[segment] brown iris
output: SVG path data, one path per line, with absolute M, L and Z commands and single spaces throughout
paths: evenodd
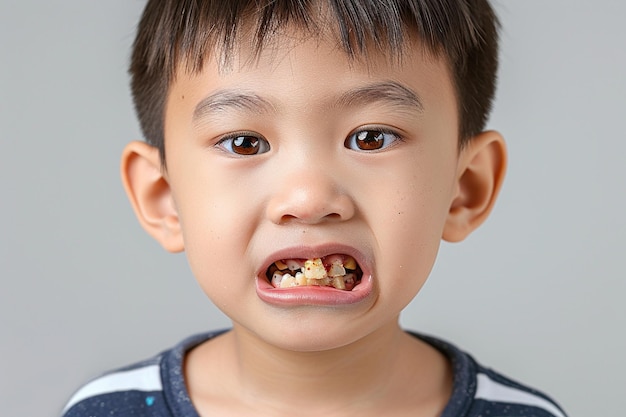
M 242 155 L 253 155 L 259 153 L 259 139 L 253 136 L 239 136 L 232 139 L 232 150 L 236 153 Z
M 356 134 L 356 144 L 360 150 L 377 150 L 382 148 L 385 142 L 384 133 L 379 131 L 371 130 L 365 130 L 367 131 L 362 131 Z

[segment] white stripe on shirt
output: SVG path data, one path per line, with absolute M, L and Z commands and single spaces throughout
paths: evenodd
M 522 404 L 536 407 L 544 409 L 557 417 L 567 417 L 554 404 L 540 396 L 529 393 L 497 382 L 491 379 L 485 374 L 477 373 L 477 388 L 475 396 L 476 399 L 483 399 L 489 401 Z
M 94 396 L 121 391 L 137 390 L 138 391 L 162 391 L 162 385 L 159 365 L 151 365 L 142 368 L 112 373 L 101 377 L 87 384 L 77 392 L 73 396 L 65 407 L 64 412 L 68 410 L 74 405 L 81 401 Z

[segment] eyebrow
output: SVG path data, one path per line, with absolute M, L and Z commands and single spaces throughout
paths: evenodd
M 383 103 L 388 104 L 395 107 L 423 112 L 424 108 L 423 103 L 418 94 L 408 87 L 395 81 L 384 81 L 354 88 L 343 93 L 330 107 L 352 107 Z M 269 101 L 251 91 L 236 89 L 226 89 L 217 91 L 201 100 L 195 107 L 192 120 L 197 121 L 209 114 L 226 111 L 230 109 L 247 111 L 261 115 L 276 110 L 274 105 Z
M 341 95 L 336 104 L 341 107 L 347 107 L 362 106 L 374 103 L 386 103 L 396 107 L 407 108 L 410 110 L 418 110 L 420 113 L 424 111 L 424 105 L 418 94 L 408 87 L 398 82 L 392 81 L 387 81 L 370 84 L 350 90 Z
M 207 114 L 225 111 L 231 109 L 244 110 L 259 114 L 267 113 L 275 108 L 271 103 L 255 93 L 244 90 L 234 89 L 228 89 L 226 90 L 219 90 L 201 100 L 195 107 L 192 120 L 197 121 Z

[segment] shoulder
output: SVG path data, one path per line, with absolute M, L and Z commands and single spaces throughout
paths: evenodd
M 175 415 L 194 415 L 189 408 L 191 403 L 185 387 L 182 364 L 185 353 L 195 346 L 213 337 L 220 332 L 192 336 L 173 347 L 150 359 L 106 373 L 92 380 L 80 388 L 69 400 L 62 413 L 62 417 L 100 417 L 117 415 L 122 416 L 132 415 L 138 417 L 167 417 Z
M 131 366 L 107 373 L 89 382 L 79 389 L 70 399 L 64 409 L 63 417 L 93 416 L 115 414 L 144 416 L 148 409 L 157 405 L 157 399 L 162 399 L 163 384 L 162 383 L 160 362 L 161 356 Z
M 438 349 L 449 358 L 453 367 L 454 377 L 453 394 L 441 417 L 475 417 L 489 415 L 514 415 L 520 417 L 567 417 L 565 413 L 555 401 L 540 391 L 518 382 L 480 364 L 470 355 L 457 348 L 451 344 L 435 338 L 419 335 L 415 335 Z
M 567 417 L 565 413 L 554 400 L 540 391 L 517 382 L 494 371 L 480 367 L 476 375 L 476 389 L 474 395 L 474 407 L 478 410 L 489 410 L 493 413 L 510 414 L 519 416 L 540 417 Z

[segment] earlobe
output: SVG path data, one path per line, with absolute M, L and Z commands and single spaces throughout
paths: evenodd
M 128 144 L 124 149 L 121 161 L 121 173 L 122 181 L 128 197 L 139 221 L 143 228 L 167 250 L 171 252 L 181 252 L 184 248 L 179 218 L 172 196 L 168 181 L 161 168 L 160 159 L 158 149 L 143 142 L 134 141 Z
M 456 192 L 452 200 L 442 237 L 445 241 L 456 242 L 463 240 L 474 230 L 484 222 L 493 208 L 505 175 L 507 160 L 506 146 L 503 137 L 496 131 L 486 131 L 473 138 L 470 142 L 461 152 L 458 163 L 456 185 Z

